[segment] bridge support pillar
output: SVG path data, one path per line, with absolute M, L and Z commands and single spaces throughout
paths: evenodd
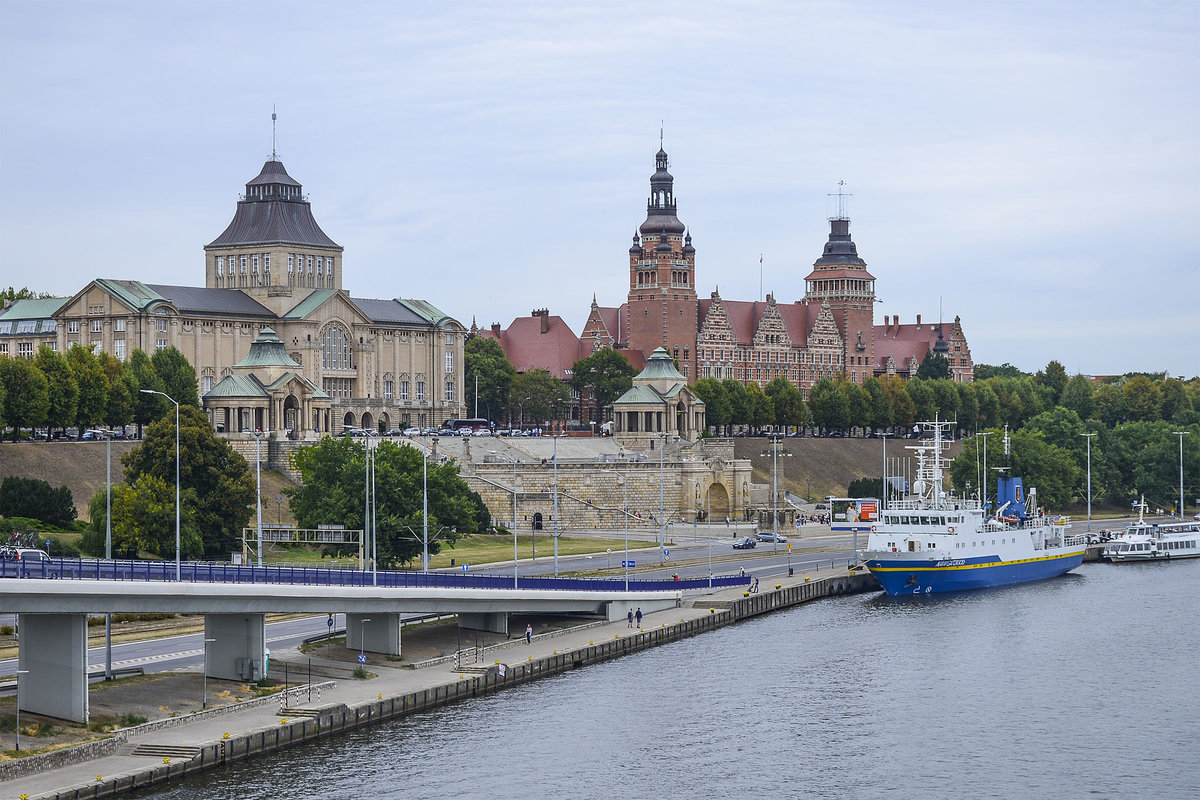
M 458 613 L 458 627 L 508 635 L 508 614 L 504 612 L 485 613 Z
M 204 639 L 212 641 L 206 642 L 204 672 L 209 677 L 231 680 L 257 681 L 266 676 L 268 667 L 266 655 L 265 619 L 262 613 L 241 613 L 237 614 L 205 614 Z
M 85 724 L 88 720 L 87 614 L 26 614 L 18 616 L 20 639 L 18 669 L 26 672 L 20 675 L 20 710 Z
M 400 632 L 401 616 L 395 613 L 348 614 L 346 616 L 346 645 L 348 649 L 397 656 L 401 655 L 401 636 Z

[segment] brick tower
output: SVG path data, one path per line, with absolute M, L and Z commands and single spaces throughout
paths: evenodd
M 695 250 L 684 225 L 677 217 L 677 203 L 673 190 L 673 177 L 668 171 L 668 154 L 660 147 L 655 159 L 656 171 L 651 177 L 646 219 L 635 234 L 629 251 L 628 348 L 649 354 L 658 347 L 664 347 L 677 362 L 680 372 L 691 381 L 695 375 L 695 346 L 697 331 L 697 310 L 694 267 Z
M 806 278 L 805 302 L 819 304 L 827 302 L 844 341 L 844 373 L 847 379 L 861 384 L 864 379 L 873 375 L 874 353 L 874 334 L 873 313 L 875 300 L 874 277 L 866 270 L 866 262 L 859 257 L 849 232 L 849 220 L 840 208 L 838 216 L 830 219 L 830 234 L 822 255 L 814 263 L 814 269 Z

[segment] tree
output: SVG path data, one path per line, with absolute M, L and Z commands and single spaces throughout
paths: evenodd
M 1046 442 L 1039 431 L 1021 430 L 1011 434 L 1011 452 L 1008 475 L 1022 477 L 1025 488 L 1037 488 L 1039 504 L 1052 508 L 1060 508 L 1070 503 L 1076 492 L 1080 470 L 1069 452 Z M 990 475 L 986 476 L 989 496 L 995 493 L 996 479 L 991 467 L 1004 465 L 1003 446 L 998 435 L 986 437 L 975 436 L 967 439 L 961 452 L 952 462 L 950 472 L 953 484 L 964 495 L 969 483 L 973 493 L 981 480 L 979 472 L 982 462 L 980 443 L 986 441 L 987 461 Z
M 106 378 L 108 399 L 103 418 L 105 425 L 111 428 L 124 427 L 133 421 L 134 397 L 139 391 L 135 381 L 124 363 L 107 353 L 102 352 L 99 357 L 100 366 Z
M 33 362 L 46 378 L 48 386 L 49 405 L 46 422 L 49 429 L 64 429 L 76 421 L 76 408 L 79 392 L 78 385 L 71 368 L 64 356 L 47 345 L 42 343 Z
M 2 416 L 6 424 L 12 427 L 12 441 L 17 441 L 19 428 L 35 428 L 45 424 L 50 405 L 48 381 L 39 369 L 28 359 L 0 356 L 0 396 L 4 401 Z
M 491 338 L 477 336 L 468 339 L 464 347 L 464 375 L 471 416 L 476 416 L 475 409 L 481 409 L 488 419 L 494 420 L 507 410 L 507 402 L 513 381 L 518 373 L 508 360 L 499 342 Z
M 1092 410 L 1091 418 L 1099 421 L 1111 428 L 1127 417 L 1121 390 L 1115 385 L 1108 382 L 1097 387 L 1093 393 L 1091 399 Z
M 610 405 L 632 387 L 632 379 L 636 371 L 623 354 L 604 347 L 574 364 L 570 381 L 571 387 L 582 394 L 587 392 L 593 400 L 593 410 L 592 420 L 598 422 L 603 421 L 603 410 Z
M 729 425 L 746 425 L 751 424 L 753 413 L 753 406 L 746 388 L 741 382 L 733 378 L 722 379 L 722 383 L 730 404 L 730 410 Z
M 37 520 L 58 527 L 68 526 L 76 517 L 76 510 L 70 490 L 65 484 L 56 490 L 45 480 L 13 476 L 7 476 L 0 485 L 0 517 L 24 517 Z
M 880 428 L 886 429 L 891 427 L 894 423 L 894 415 L 890 399 L 884 390 L 882 382 L 879 378 L 871 377 L 864 381 L 863 386 L 870 398 L 870 420 L 869 424 L 873 432 L 877 432 Z
M 959 394 L 953 381 L 946 379 L 939 379 L 931 382 L 938 415 L 943 420 L 958 420 L 960 407 Z
M 979 423 L 979 409 L 977 396 L 973 383 L 956 383 L 955 387 L 959 397 L 959 423 L 958 427 L 960 437 L 968 432 L 975 430 Z
M 112 488 L 112 553 L 115 558 L 137 558 L 150 555 L 165 559 L 175 557 L 175 490 L 174 477 L 169 481 L 154 475 L 140 475 L 132 485 L 114 484 Z M 106 489 L 99 489 L 89 502 L 91 524 L 80 541 L 80 548 L 84 553 L 99 556 L 105 552 L 106 522 Z M 181 506 L 179 519 L 180 527 L 180 554 L 183 559 L 198 559 L 205 552 L 195 515 L 196 503 L 190 489 Z
M 318 444 L 297 450 L 293 460 L 304 481 L 301 486 L 284 491 L 290 496 L 290 507 L 302 527 L 316 527 L 321 524 L 340 523 L 351 529 L 363 529 L 366 447 L 352 439 L 325 437 Z M 381 566 L 391 567 L 416 561 L 422 551 L 423 455 L 411 446 L 384 441 L 374 448 L 375 474 L 376 528 Z M 436 555 L 444 543 L 452 545 L 459 536 L 487 529 L 491 518 L 478 495 L 465 486 L 454 463 L 428 464 L 429 532 L 429 552 Z
M 155 371 L 165 387 L 164 392 L 181 405 L 187 405 L 200 408 L 195 368 L 189 363 L 184 355 L 175 347 L 171 346 L 154 352 L 150 359 Z
M 555 377 L 547 369 L 538 368 L 529 370 L 515 377 L 510 392 L 510 408 L 519 408 L 523 422 L 531 420 L 539 426 L 546 420 L 561 418 L 563 410 L 570 400 L 570 391 L 566 384 Z
M 1093 386 L 1086 376 L 1078 374 L 1073 376 L 1066 382 L 1059 399 L 1059 403 L 1064 407 L 1073 411 L 1082 419 L 1091 418 Z
M 750 424 L 759 427 L 773 424 L 775 417 L 773 402 L 756 383 L 751 383 L 745 387 L 751 408 Z
M 805 423 L 807 415 L 807 407 L 799 390 L 785 378 L 781 376 L 771 380 L 764 390 L 766 395 L 772 401 L 775 415 L 774 422 L 777 426 L 799 426 Z
M 949 361 L 944 355 L 937 353 L 929 353 L 922 362 L 919 367 L 915 377 L 922 379 L 934 380 L 935 379 L 947 379 L 951 376 Z
M 1068 381 L 1066 371 L 1062 364 L 1056 360 L 1051 360 L 1047 365 L 1044 371 L 1039 371 L 1036 376 L 1037 380 L 1052 391 L 1051 404 L 1057 405 Z
M 209 557 L 227 554 L 239 548 L 242 528 L 252 516 L 256 494 L 255 482 L 245 459 L 224 440 L 217 437 L 204 412 L 193 406 L 181 406 L 179 436 L 180 458 L 180 485 L 191 492 L 191 500 L 183 505 L 192 508 L 196 523 L 203 536 L 203 553 Z M 172 414 L 148 425 L 141 445 L 130 450 L 122 459 L 128 480 L 135 483 L 142 475 L 151 475 L 166 481 L 175 489 L 175 418 Z
M 729 399 L 724 387 L 720 380 L 713 378 L 702 378 L 692 387 L 701 401 L 705 403 L 705 418 L 708 426 L 715 429 L 719 432 L 721 427 L 729 424 L 731 409 Z
M 143 427 L 165 415 L 170 404 L 164 397 L 155 394 L 141 393 L 140 389 L 148 389 L 164 393 L 167 388 L 157 374 L 149 356 L 142 349 L 135 349 L 131 355 L 127 372 L 131 375 L 138 389 L 133 395 L 133 420 L 138 427 L 138 437 L 141 438 Z
M 86 429 L 100 423 L 103 418 L 107 403 L 107 381 L 98 360 L 88 348 L 76 343 L 67 350 L 66 357 L 78 387 L 78 397 L 74 421 L 78 428 L 80 438 Z
M 927 381 L 920 379 L 913 379 L 908 382 L 907 389 L 915 407 L 916 419 L 920 421 L 932 421 L 937 410 L 936 397 L 932 385 L 932 381 Z
M 849 427 L 857 427 L 866 428 L 871 422 L 871 397 L 864 387 L 859 384 L 849 381 L 839 381 L 839 387 L 847 399 L 847 423 Z
M 828 378 L 822 378 L 814 384 L 809 393 L 808 405 L 814 424 L 825 430 L 844 430 L 847 424 L 849 412 L 849 406 L 845 396 L 833 381 Z
M 890 403 L 893 414 L 894 423 L 907 428 L 913 425 L 916 418 L 916 407 L 908 391 L 907 382 L 895 376 L 889 376 L 881 381 L 882 388 Z
M 1185 414 L 1193 410 L 1192 403 L 1182 382 L 1173 378 L 1168 378 L 1161 382 L 1160 387 L 1162 393 L 1161 418 L 1165 420 L 1182 420 Z
M 977 428 L 997 428 L 1000 423 L 1000 406 L 997 394 L 989 383 L 981 383 L 975 382 L 975 389 L 978 411 Z
M 6 289 L 0 291 L 0 302 L 7 300 L 11 302 L 24 299 L 42 299 L 54 297 L 50 293 L 31 290 L 26 287 L 16 290 L 11 285 Z
M 1125 382 L 1121 389 L 1122 401 L 1129 419 L 1133 421 L 1154 421 L 1160 418 L 1162 399 L 1162 393 L 1158 386 L 1147 377 L 1143 375 L 1137 375 Z
M 995 377 L 1008 377 L 1013 378 L 1025 376 L 1027 374 L 1005 361 L 1003 365 L 997 366 L 982 364 L 975 364 L 973 368 L 974 381 L 980 381 Z

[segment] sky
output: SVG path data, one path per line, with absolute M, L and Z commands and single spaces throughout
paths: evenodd
M 877 284 L 876 322 L 960 317 L 976 363 L 1009 363 L 1034 372 L 1056 358 L 1074 375 L 1151 371 L 1191 377 L 1200 368 L 1200 3 L 1147 1 L 813 2 L 802 0 L 587 2 L 76 2 L 0 0 L 0 283 L 70 296 L 96 277 L 203 286 L 203 248 L 229 225 L 239 193 L 272 154 L 271 108 L 277 109 L 276 152 L 308 194 L 318 223 L 344 250 L 344 287 L 356 298 L 423 298 L 467 325 L 503 324 L 545 306 L 580 334 L 592 301 L 615 307 L 627 298 L 628 244 L 644 213 L 660 132 L 670 157 L 680 217 L 694 237 L 698 293 L 727 299 L 796 301 L 826 239 L 841 184 L 854 239 Z

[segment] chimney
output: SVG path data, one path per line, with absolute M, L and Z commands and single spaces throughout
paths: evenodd
M 548 333 L 549 327 L 549 323 L 548 310 L 543 310 L 540 319 L 540 331 L 542 335 Z
M 494 321 L 491 325 L 491 330 L 494 334 L 498 336 L 501 332 L 501 328 L 500 323 Z
M 890 317 L 889 315 L 885 315 L 884 323 L 885 331 L 889 326 L 890 328 Z
M 921 315 L 919 314 L 917 315 L 916 316 L 916 325 L 919 327 L 921 324 Z

